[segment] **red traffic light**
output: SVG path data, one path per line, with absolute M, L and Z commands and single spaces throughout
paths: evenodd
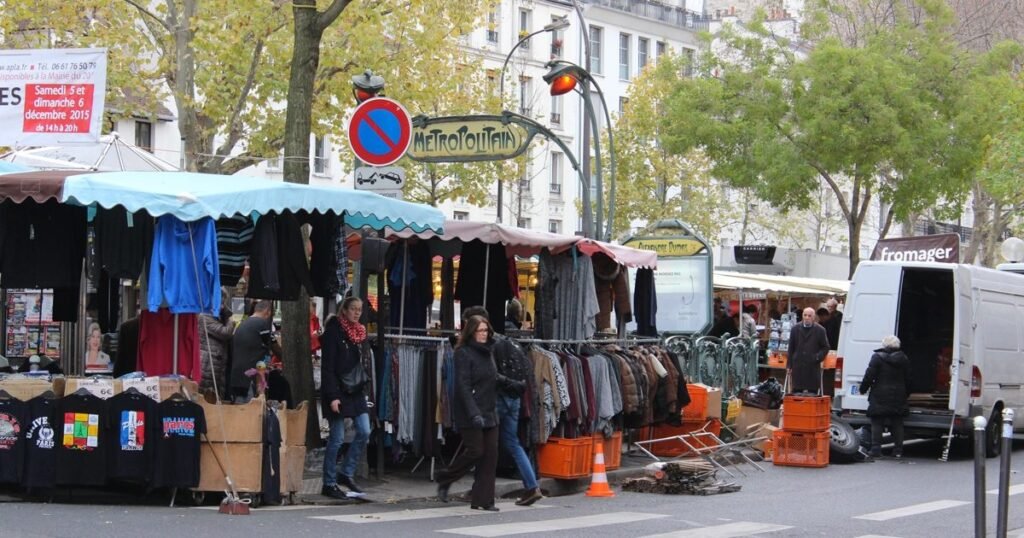
M 361 103 L 372 98 L 376 96 L 376 92 L 371 92 L 357 87 L 354 91 L 357 102 Z
M 562 95 L 570 92 L 575 88 L 578 81 L 575 77 L 565 74 L 567 75 L 561 75 L 552 80 L 550 84 L 550 95 L 555 96 Z

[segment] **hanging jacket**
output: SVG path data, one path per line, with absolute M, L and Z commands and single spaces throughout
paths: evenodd
M 906 416 L 909 411 L 907 404 L 907 399 L 910 392 L 909 358 L 899 349 L 880 348 L 875 351 L 864 374 L 860 387 L 861 394 L 868 394 L 868 405 L 867 415 L 871 417 L 898 416 Z
M 299 298 L 300 285 L 305 287 L 309 294 L 314 294 L 300 226 L 294 215 L 264 215 L 257 222 L 253 240 L 250 268 L 250 280 L 247 296 L 253 298 L 284 300 L 295 300 Z
M 202 313 L 219 314 L 221 306 L 220 280 L 214 221 L 208 218 L 186 223 L 171 215 L 164 215 L 158 219 L 155 233 L 148 280 L 148 309 L 152 312 L 157 312 L 164 303 L 172 313 Z

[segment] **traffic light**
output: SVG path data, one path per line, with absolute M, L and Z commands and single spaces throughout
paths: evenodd
M 357 103 L 361 103 L 379 95 L 383 90 L 385 83 L 383 77 L 373 74 L 372 70 L 367 69 L 363 74 L 352 77 L 353 93 Z
M 550 71 L 541 78 L 550 85 L 550 95 L 555 96 L 562 95 L 570 92 L 575 89 L 580 80 L 589 75 L 583 69 L 576 65 L 568 62 L 560 61 L 552 61 L 547 64 Z

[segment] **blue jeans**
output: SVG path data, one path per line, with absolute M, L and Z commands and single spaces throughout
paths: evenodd
M 330 431 L 324 456 L 323 477 L 323 486 L 333 486 L 337 484 L 337 457 L 344 440 L 345 429 L 344 418 L 339 415 L 328 419 Z M 342 473 L 349 477 L 353 476 L 360 459 L 364 452 L 370 435 L 370 423 L 368 414 L 364 413 L 353 418 L 356 434 L 348 449 L 342 468 Z
M 500 444 L 503 450 L 513 458 L 521 476 L 525 488 L 531 490 L 538 487 L 536 476 L 531 463 L 518 438 L 518 421 L 520 406 L 520 399 L 499 394 L 496 399 L 496 408 L 499 420 Z

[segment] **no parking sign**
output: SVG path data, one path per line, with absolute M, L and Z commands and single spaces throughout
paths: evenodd
M 401 104 L 388 98 L 379 97 L 365 101 L 356 108 L 348 127 L 349 144 L 355 155 L 368 166 L 387 166 L 397 161 L 404 155 L 410 144 L 412 124 L 409 114 Z

